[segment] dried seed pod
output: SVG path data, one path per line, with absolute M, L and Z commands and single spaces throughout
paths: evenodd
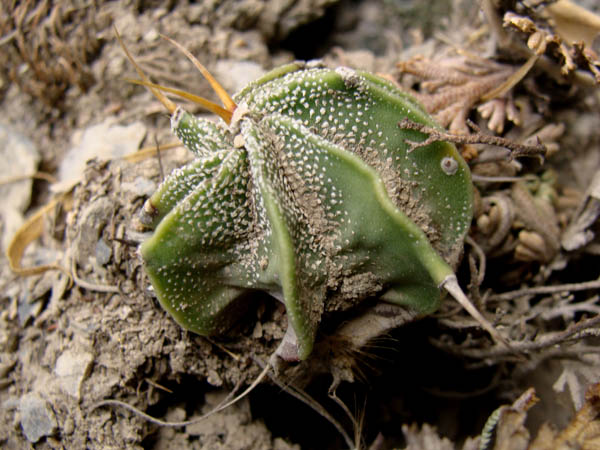
M 155 232 L 140 248 L 145 267 L 161 303 L 183 327 L 203 335 L 220 333 L 230 325 L 236 302 L 261 289 L 284 302 L 288 318 L 288 331 L 276 354 L 286 359 L 306 359 L 312 351 L 318 324 L 324 311 L 338 309 L 376 295 L 383 301 L 402 306 L 418 317 L 438 309 L 442 286 L 463 304 L 469 303 L 458 286 L 454 272 L 472 216 L 472 190 L 469 169 L 453 145 L 439 141 L 411 153 L 405 140 L 420 141 L 428 137 L 420 132 L 400 129 L 397 124 L 404 117 L 431 126 L 438 126 L 414 99 L 388 82 L 370 73 L 344 68 L 331 70 L 314 63 L 297 62 L 276 69 L 247 86 L 232 101 L 211 76 L 211 83 L 223 101 L 225 109 L 200 98 L 201 104 L 222 117 L 224 124 L 192 116 L 162 97 L 161 101 L 172 113 L 172 130 L 198 159 L 171 174 L 145 205 L 141 220 Z M 144 84 L 160 98 L 162 90 L 189 97 L 193 96 L 150 83 L 140 71 Z M 498 339 L 493 327 L 469 304 L 465 307 Z

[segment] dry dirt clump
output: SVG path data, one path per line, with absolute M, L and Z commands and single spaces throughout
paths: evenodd
M 344 448 L 345 444 L 330 422 L 356 436 L 356 448 L 593 448 L 597 445 L 600 307 L 599 292 L 600 138 L 597 127 L 600 110 L 598 41 L 600 28 L 595 2 L 492 1 L 448 0 L 425 12 L 421 2 L 303 0 L 298 2 L 248 0 L 215 2 L 47 1 L 4 2 L 0 8 L 0 140 L 7 170 L 0 170 L 0 188 L 15 186 L 20 189 L 1 190 L 2 260 L 0 271 L 0 445 L 4 448 L 148 448 L 247 449 Z M 290 61 L 307 49 L 331 66 L 344 65 L 372 70 L 412 91 L 447 130 L 429 130 L 434 137 L 456 141 L 472 170 L 476 209 L 458 275 L 470 298 L 512 345 L 512 351 L 494 343 L 469 316 L 448 300 L 436 316 L 407 326 L 368 345 L 361 354 L 347 354 L 354 384 L 342 383 L 335 392 L 328 392 L 331 380 L 324 363 L 334 339 L 324 339 L 338 326 L 325 316 L 314 359 L 302 365 L 279 368 L 281 372 L 242 401 L 196 424 L 165 427 L 106 399 L 118 400 L 165 421 L 180 422 L 205 414 L 252 382 L 282 339 L 286 325 L 285 309 L 265 295 L 239 306 L 242 318 L 227 335 L 208 339 L 183 331 L 159 306 L 143 271 L 137 247 L 145 237 L 136 221 L 143 204 L 165 175 L 191 159 L 183 147 L 157 152 L 157 148 L 173 142 L 162 106 L 145 90 L 122 81 L 135 74 L 115 39 L 113 24 L 152 80 L 214 99 L 213 94 L 188 61 L 160 38 L 161 32 L 182 44 L 207 66 L 231 94 L 272 67 Z M 32 226 L 19 235 L 18 262 L 4 258 L 10 238 L 27 218 Z M 27 270 L 45 265 L 54 270 Z M 140 147 L 150 149 L 131 158 Z

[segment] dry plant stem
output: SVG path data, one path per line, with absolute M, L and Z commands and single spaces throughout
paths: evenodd
M 82 279 L 77 275 L 76 264 L 74 260 L 72 260 L 71 265 L 71 274 L 74 282 L 78 286 L 87 290 L 92 291 L 110 293 L 120 293 L 120 290 L 118 286 L 104 285 L 95 284 Z
M 574 314 L 583 312 L 595 315 L 600 314 L 600 305 L 598 304 L 599 296 L 597 295 L 583 302 L 571 303 L 572 300 L 546 311 L 542 311 L 542 312 L 531 317 L 539 316 L 546 320 L 568 316 L 574 316 Z
M 484 252 L 480 246 L 469 236 L 467 235 L 465 239 L 465 242 L 472 247 L 476 254 L 479 261 L 479 268 L 477 277 L 476 281 L 478 287 L 481 285 L 484 279 L 486 270 L 486 257 Z
M 0 38 L 0 46 L 7 44 L 15 38 L 17 34 L 17 30 L 13 30 L 4 36 Z
M 125 53 L 129 61 L 132 63 L 141 79 L 145 82 L 150 83 L 150 80 L 148 79 L 143 71 L 135 61 L 129 52 L 121 38 L 115 25 L 114 30 L 117 38 L 121 47 Z M 176 110 L 176 105 L 164 95 L 161 91 L 154 88 L 149 88 L 153 94 L 163 105 L 171 114 Z
M 212 75 L 187 49 L 177 42 L 166 36 L 161 34 L 161 37 L 169 42 L 181 51 L 194 65 L 202 75 L 209 83 L 212 88 L 222 102 L 224 106 L 228 111 L 232 112 L 236 109 L 237 105 L 222 86 L 217 81 Z
M 510 300 L 529 295 L 548 294 L 572 291 L 579 291 L 596 289 L 600 289 L 600 279 L 591 281 L 578 283 L 571 283 L 552 286 L 541 286 L 516 290 L 498 294 L 493 294 L 489 296 L 489 300 L 501 301 Z
M 480 246 L 469 236 L 467 235 L 464 241 L 472 247 L 473 251 L 469 253 L 468 258 L 471 276 L 470 289 L 470 295 L 479 309 L 482 309 L 482 301 L 480 287 L 485 277 L 486 265 L 486 257 L 484 252 Z M 479 262 L 479 267 L 477 264 L 475 256 L 476 256 Z
M 155 388 L 166 392 L 172 394 L 173 394 L 173 391 L 148 378 L 144 378 L 144 381 Z M 231 395 L 230 393 L 229 396 Z
M 162 161 L 159 143 L 158 144 L 158 139 L 155 134 L 154 138 L 156 149 L 156 157 L 159 167 L 160 178 L 161 182 L 164 181 L 165 177 Z
M 234 353 L 221 344 L 213 340 L 208 337 L 205 336 L 201 338 L 203 338 L 207 341 L 212 345 L 216 347 L 220 350 L 227 354 L 229 356 L 236 361 L 240 361 L 241 360 L 240 356 Z
M 57 264 L 51 264 L 28 267 L 22 267 L 21 262 L 27 246 L 42 234 L 44 227 L 44 219 L 46 214 L 67 198 L 67 194 L 61 194 L 42 207 L 37 212 L 27 219 L 25 223 L 20 227 L 11 240 L 6 251 L 6 256 L 8 260 L 10 269 L 16 274 L 22 276 L 30 276 L 40 274 L 50 270 L 59 270 L 64 273 L 71 279 L 71 274 L 69 270 Z
M 157 152 L 162 152 L 166 150 L 169 150 L 183 146 L 180 141 L 167 144 L 159 145 L 158 148 L 154 145 L 137 150 L 136 152 L 130 153 L 121 158 L 125 160 L 132 163 L 141 161 L 151 157 L 155 156 Z
M 8 184 L 25 180 L 31 179 L 37 179 L 46 181 L 50 183 L 56 183 L 56 178 L 51 175 L 47 173 L 41 172 L 36 172 L 36 173 L 20 175 L 11 176 L 0 179 L 0 185 Z
M 534 54 L 514 73 L 503 83 L 499 86 L 481 97 L 481 101 L 483 102 L 505 95 L 509 91 L 524 78 L 531 69 L 537 60 L 538 60 L 539 56 Z
M 150 422 L 161 426 L 176 427 L 181 427 L 194 424 L 200 422 L 210 416 L 225 409 L 239 401 L 248 394 L 264 379 L 271 367 L 268 363 L 261 373 L 245 391 L 238 396 L 231 400 L 230 399 L 239 388 L 243 380 L 240 380 L 236 386 L 220 404 L 212 410 L 205 414 L 197 418 L 181 422 L 166 422 L 151 416 L 138 409 L 133 406 L 121 401 L 109 399 L 98 402 L 91 407 L 90 412 L 103 406 L 120 406 L 132 412 Z
M 361 448 L 358 444 L 361 440 L 362 421 L 354 416 L 349 409 L 345 403 L 338 397 L 336 393 L 336 389 L 330 390 L 328 394 L 330 398 L 336 402 L 344 412 L 351 422 L 355 431 L 355 440 L 357 448 Z M 364 413 L 365 409 L 363 408 L 362 412 Z
M 414 122 L 412 120 L 405 118 L 397 124 L 402 129 L 414 130 L 429 135 L 424 141 L 418 142 L 406 140 L 405 142 L 411 147 L 409 151 L 426 146 L 434 142 L 442 141 L 446 141 L 458 144 L 487 144 L 506 148 L 511 150 L 510 159 L 526 156 L 526 157 L 545 156 L 547 149 L 540 141 L 537 145 L 529 145 L 521 144 L 505 138 L 485 134 L 478 132 L 471 135 L 459 135 L 450 133 L 425 125 Z
M 374 440 L 368 448 L 368 450 L 380 450 L 384 448 L 385 439 L 382 433 L 380 433 L 382 432 L 378 433 Z
M 324 407 L 302 390 L 297 388 L 293 385 L 291 383 L 287 385 L 283 383 L 275 376 L 270 373 L 267 373 L 270 379 L 282 390 L 300 401 L 310 407 L 324 418 L 330 422 L 343 437 L 349 449 L 356 449 L 358 448 L 348 434 L 337 420 L 326 411 Z M 262 367 L 269 368 L 270 364 L 265 365 L 262 361 L 257 358 L 253 358 L 256 364 Z
M 513 349 L 522 353 L 540 350 L 573 340 L 581 339 L 590 335 L 595 336 L 599 335 L 596 329 L 592 333 L 588 333 L 588 328 L 594 327 L 600 324 L 600 315 L 589 319 L 583 320 L 570 326 L 566 330 L 556 333 L 543 335 L 535 341 L 526 341 L 518 342 L 512 341 L 511 344 Z M 485 349 L 465 349 L 458 346 L 442 343 L 438 343 L 440 346 L 464 356 L 470 357 L 476 359 L 480 359 L 506 356 L 510 355 L 511 351 L 507 349 L 497 346 Z M 580 356 L 583 352 L 577 351 L 573 354 Z

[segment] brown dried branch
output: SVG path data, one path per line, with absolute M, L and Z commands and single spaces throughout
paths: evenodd
M 397 124 L 402 129 L 414 130 L 429 135 L 424 141 L 420 142 L 405 140 L 410 147 L 409 151 L 426 146 L 434 142 L 441 141 L 446 141 L 458 144 L 487 144 L 505 148 L 510 150 L 509 159 L 513 159 L 519 157 L 528 157 L 545 156 L 547 149 L 541 141 L 534 145 L 521 144 L 508 139 L 497 136 L 489 135 L 479 132 L 469 135 L 458 135 L 415 122 L 409 119 L 405 118 Z
M 485 348 L 466 348 L 455 344 L 434 339 L 431 339 L 436 345 L 453 353 L 479 360 L 492 360 L 499 361 L 507 358 L 512 360 L 514 357 L 514 351 L 521 352 L 524 354 L 544 350 L 562 343 L 579 340 L 591 336 L 597 337 L 600 331 L 595 329 L 591 329 L 600 325 L 600 315 L 589 319 L 585 319 L 571 325 L 566 329 L 562 331 L 553 333 L 547 333 L 533 340 L 516 341 L 512 340 L 511 345 L 513 350 L 506 349 L 501 345 Z M 568 350 L 559 348 L 561 355 Z M 579 349 L 575 354 L 580 356 L 583 352 Z M 541 354 L 536 356 L 541 359 Z
M 565 292 L 570 292 L 587 290 L 600 289 L 600 279 L 591 281 L 578 283 L 571 283 L 552 286 L 541 286 L 521 289 L 498 294 L 493 294 L 488 297 L 489 300 L 500 301 L 512 300 L 520 297 L 541 294 L 549 294 Z
M 510 11 L 504 15 L 504 26 L 528 35 L 527 40 L 527 46 L 537 55 L 550 54 L 551 58 L 558 59 L 562 75 L 568 75 L 578 70 L 590 72 L 594 77 L 596 83 L 600 83 L 600 61 L 595 51 L 591 48 L 593 37 L 598 34 L 600 18 L 592 13 L 574 5 L 566 0 L 552 5 L 547 8 L 547 17 L 536 17 L 535 21 L 529 17 L 522 16 Z

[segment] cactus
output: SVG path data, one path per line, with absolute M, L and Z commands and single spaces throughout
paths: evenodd
M 141 221 L 155 232 L 140 248 L 146 271 L 162 306 L 185 328 L 201 335 L 222 334 L 237 316 L 238 303 L 256 291 L 265 291 L 285 303 L 289 330 L 276 353 L 287 359 L 306 359 L 311 353 L 322 314 L 377 296 L 381 301 L 403 306 L 415 317 L 433 313 L 440 305 L 442 286 L 462 301 L 467 301 L 453 276 L 472 217 L 472 191 L 469 168 L 451 143 L 437 142 L 411 152 L 404 140 L 423 141 L 427 135 L 397 127 L 403 118 L 436 127 L 435 122 L 412 97 L 373 74 L 348 68 L 328 69 L 316 63 L 297 62 L 276 69 L 250 84 L 231 99 L 194 57 L 186 53 L 218 92 L 224 108 L 186 93 L 151 83 L 136 65 L 142 81 L 172 113 L 171 129 L 197 159 L 172 173 L 145 204 Z M 193 116 L 164 97 L 163 91 L 194 99 L 224 119 L 219 123 Z M 494 329 L 470 306 L 490 333 Z

